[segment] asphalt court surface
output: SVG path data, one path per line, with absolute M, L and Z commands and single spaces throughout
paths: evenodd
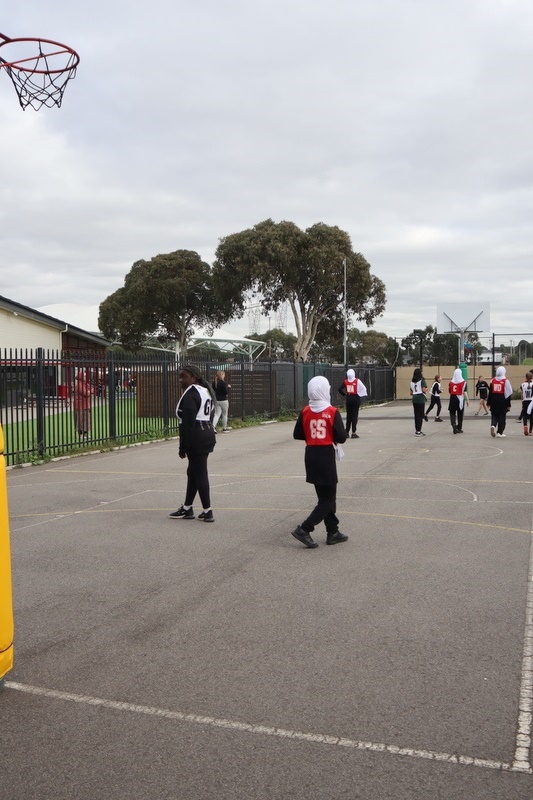
M 505 439 L 490 438 L 490 423 L 467 410 L 464 435 L 453 435 L 448 422 L 424 424 L 425 437 L 416 438 L 409 403 L 362 410 L 356 440 L 347 440 L 339 467 L 338 514 L 349 542 L 327 548 L 324 528 L 313 533 L 320 547 L 308 551 L 289 534 L 315 503 L 314 489 L 304 481 L 303 443 L 292 440 L 293 423 L 276 423 L 220 434 L 209 464 L 214 524 L 168 518 L 184 498 L 186 462 L 177 457 L 177 441 L 161 442 L 8 471 L 16 630 L 15 666 L 1 695 L 0 798 L 83 798 L 191 798 L 338 798 L 520 800 L 533 797 L 531 738 L 533 682 L 533 442 L 510 415 Z

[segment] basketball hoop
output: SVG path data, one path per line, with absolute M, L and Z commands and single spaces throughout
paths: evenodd
M 0 70 L 4 69 L 12 80 L 22 109 L 30 106 L 37 111 L 44 105 L 48 107 L 61 106 L 63 96 L 67 83 L 75 77 L 80 56 L 69 46 L 51 40 L 40 38 L 19 38 L 11 39 L 0 33 Z

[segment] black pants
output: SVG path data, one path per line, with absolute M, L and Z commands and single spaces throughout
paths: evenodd
M 351 429 L 354 434 L 357 427 L 360 404 L 359 400 L 351 399 L 346 401 L 346 431 L 348 435 Z
M 441 408 L 442 406 L 440 398 L 438 395 L 431 395 L 430 404 L 425 413 L 427 416 L 434 406 L 437 406 L 436 416 L 440 418 Z
M 208 453 L 203 454 L 187 455 L 188 460 L 187 475 L 187 484 L 184 506 L 192 506 L 197 493 L 198 493 L 204 510 L 210 508 L 210 490 L 207 466 Z
M 415 431 L 421 431 L 422 428 L 422 424 L 425 412 L 425 403 L 413 402 L 413 406 L 415 425 Z
M 507 408 L 503 409 L 497 408 L 491 409 L 491 426 L 496 428 L 496 432 L 501 434 L 505 431 L 506 423 Z
M 338 529 L 339 521 L 336 515 L 336 495 L 337 485 L 315 485 L 315 490 L 319 501 L 311 513 L 301 526 L 301 527 L 310 534 L 314 529 L 323 520 L 328 534 L 335 533 Z
M 450 421 L 453 429 L 458 431 L 462 431 L 463 423 L 464 411 L 464 407 L 462 408 L 457 408 L 457 410 L 450 410 Z

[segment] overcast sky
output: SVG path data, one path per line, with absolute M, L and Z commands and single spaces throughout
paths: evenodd
M 77 76 L 68 86 L 61 109 L 21 110 L 8 76 L 0 73 L 1 295 L 36 308 L 72 310 L 59 318 L 87 327 L 87 309 L 96 321 L 98 304 L 119 287 L 134 261 L 178 249 L 193 249 L 211 264 L 219 239 L 269 218 L 292 221 L 303 228 L 322 221 L 348 231 L 355 250 L 361 252 L 387 288 L 387 308 L 374 327 L 396 337 L 437 321 L 437 305 L 463 301 L 490 305 L 492 332 L 533 332 L 533 5 L 530 0 L 364 0 L 95 0 L 65 5 L 65 0 L 27 0 L 4 8 L 0 29 L 7 36 L 40 36 L 71 44 L 82 57 Z M 242 319 L 239 332 L 249 334 L 249 319 Z

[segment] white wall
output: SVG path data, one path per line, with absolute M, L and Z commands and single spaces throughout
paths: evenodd
M 30 349 L 34 350 L 39 347 L 50 350 L 61 350 L 61 331 L 33 320 L 28 319 L 20 315 L 16 315 L 12 312 L 0 308 L 0 350 L 12 348 L 20 350 Z

